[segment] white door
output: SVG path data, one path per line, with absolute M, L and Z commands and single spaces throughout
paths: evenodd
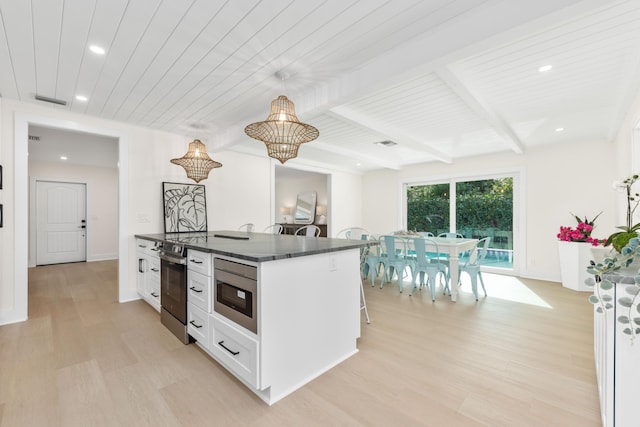
M 41 265 L 85 261 L 86 257 L 86 185 L 81 183 L 73 183 L 42 181 L 36 181 L 36 264 Z

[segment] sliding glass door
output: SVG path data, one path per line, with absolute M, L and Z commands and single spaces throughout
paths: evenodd
M 484 265 L 488 267 L 513 270 L 514 263 L 514 175 L 478 179 L 461 179 L 435 183 L 418 183 L 406 184 L 406 224 L 408 230 L 427 231 L 437 235 L 445 232 L 456 233 L 468 238 L 490 238 L 489 250 Z

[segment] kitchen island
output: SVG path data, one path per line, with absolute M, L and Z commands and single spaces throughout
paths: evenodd
M 179 243 L 187 247 L 188 275 L 188 331 L 198 345 L 269 405 L 274 403 L 333 367 L 357 352 L 357 340 L 360 336 L 360 249 L 369 242 L 347 240 L 226 231 L 202 233 L 136 235 L 139 240 Z M 229 308 L 220 304 L 222 289 L 233 288 L 226 284 L 226 265 L 237 266 L 250 272 L 257 285 L 253 298 L 255 322 L 253 327 L 227 315 Z M 244 301 L 246 295 L 244 289 L 236 291 Z

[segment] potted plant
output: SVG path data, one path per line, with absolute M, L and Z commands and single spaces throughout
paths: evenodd
M 589 297 L 589 301 L 596 306 L 596 312 L 604 314 L 613 307 L 613 298 L 606 292 L 612 289 L 614 285 L 613 279 L 615 274 L 630 266 L 633 261 L 640 253 L 640 241 L 639 237 L 634 237 L 621 249 L 620 253 L 607 257 L 601 262 L 590 261 L 587 271 L 592 276 L 586 280 L 585 284 L 593 288 L 594 294 Z M 619 304 L 628 311 L 617 317 L 617 321 L 625 325 L 623 332 L 633 338 L 640 333 L 640 274 L 637 269 L 630 269 L 626 276 L 633 275 L 634 285 L 626 285 L 624 295 L 617 299 Z
M 589 221 L 587 217 L 582 219 L 576 215 L 572 214 L 578 223 L 575 229 L 571 227 L 560 226 L 560 231 L 557 235 L 557 237 L 560 241 L 581 242 L 587 242 L 594 246 L 598 246 L 603 240 L 591 237 L 591 234 L 595 226 L 595 220 L 603 213 L 601 212 Z
M 590 220 L 586 217 L 583 219 L 573 214 L 578 225 L 574 228 L 569 226 L 561 226 L 557 235 L 558 241 L 558 251 L 562 283 L 564 287 L 577 291 L 591 291 L 591 288 L 585 285 L 585 282 L 588 277 L 585 267 L 592 258 L 592 248 L 605 241 L 593 237 L 592 232 L 594 228 L 595 221 L 601 213 Z
M 631 189 L 633 185 L 638 179 L 639 175 L 635 174 L 623 180 L 622 184 L 625 188 L 626 192 L 627 202 L 626 225 L 617 227 L 620 231 L 613 233 L 606 239 L 605 246 L 611 245 L 618 253 L 621 253 L 621 249 L 627 245 L 632 238 L 638 237 L 638 231 L 640 228 L 640 223 L 632 224 L 633 219 L 633 215 L 640 202 L 640 193 L 632 193 Z
M 632 224 L 634 212 L 640 203 L 640 194 L 632 192 L 632 186 L 639 180 L 639 175 L 635 174 L 622 181 L 621 185 L 625 189 L 627 201 L 626 225 L 617 227 L 620 231 L 613 233 L 606 239 L 605 246 L 611 245 L 617 252 L 610 252 L 601 260 L 590 260 L 586 272 L 593 276 L 586 280 L 585 284 L 593 288 L 593 293 L 588 300 L 596 306 L 596 312 L 604 314 L 614 307 L 615 301 L 609 292 L 614 286 L 614 280 L 620 283 L 622 276 L 635 283 L 624 287 L 624 294 L 617 299 L 617 304 L 627 312 L 617 316 L 617 321 L 625 326 L 622 331 L 633 338 L 640 333 L 640 271 L 637 265 L 633 265 L 634 261 L 640 259 L 640 239 L 638 235 L 640 228 L 640 223 Z

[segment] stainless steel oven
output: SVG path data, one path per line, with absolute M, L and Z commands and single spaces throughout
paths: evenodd
M 258 294 L 257 281 L 257 267 L 249 265 L 230 261 L 222 259 L 214 258 L 214 276 L 215 286 L 214 311 L 219 314 L 257 334 L 257 298 Z
M 186 249 L 181 245 L 166 242 L 160 254 L 161 270 L 161 323 L 166 327 L 186 345 L 190 342 L 187 330 L 187 266 Z

